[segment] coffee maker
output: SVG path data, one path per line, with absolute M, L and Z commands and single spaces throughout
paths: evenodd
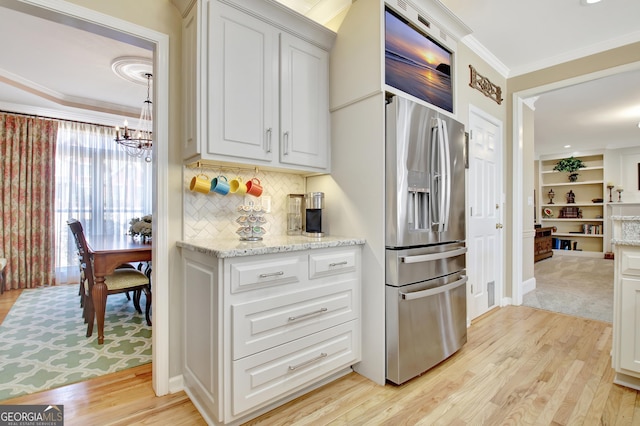
M 310 237 L 320 237 L 324 236 L 322 222 L 323 224 L 324 192 L 309 192 L 304 195 L 305 203 L 304 221 L 303 228 L 304 230 L 303 235 Z

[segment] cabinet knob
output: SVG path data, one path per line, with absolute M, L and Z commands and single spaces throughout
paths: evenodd
M 496 229 L 502 229 L 503 227 L 504 226 L 500 223 L 496 223 Z

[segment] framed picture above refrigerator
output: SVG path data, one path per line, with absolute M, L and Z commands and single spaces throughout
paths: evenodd
M 448 112 L 453 113 L 454 98 L 453 93 L 453 53 L 403 16 L 386 6 L 385 11 L 385 84 L 408 94 Z

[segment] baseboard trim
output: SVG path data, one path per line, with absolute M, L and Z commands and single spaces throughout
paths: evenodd
M 176 376 L 170 377 L 169 382 L 169 393 L 174 393 L 179 392 L 184 390 L 184 379 L 182 374 Z
M 536 288 L 536 281 L 535 277 L 525 280 L 522 284 L 522 294 L 524 295 L 531 291 L 535 290 Z

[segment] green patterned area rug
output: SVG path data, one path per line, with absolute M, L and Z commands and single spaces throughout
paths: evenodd
M 102 346 L 97 344 L 97 325 L 94 325 L 93 336 L 87 338 L 76 285 L 67 285 L 24 290 L 21 294 L 0 327 L 0 401 L 17 396 L 54 388 L 151 362 L 151 327 L 147 326 L 144 316 L 144 294 L 141 299 L 142 315 L 136 312 L 131 301 L 123 294 L 110 295 L 107 299 L 105 322 L 105 342 Z

